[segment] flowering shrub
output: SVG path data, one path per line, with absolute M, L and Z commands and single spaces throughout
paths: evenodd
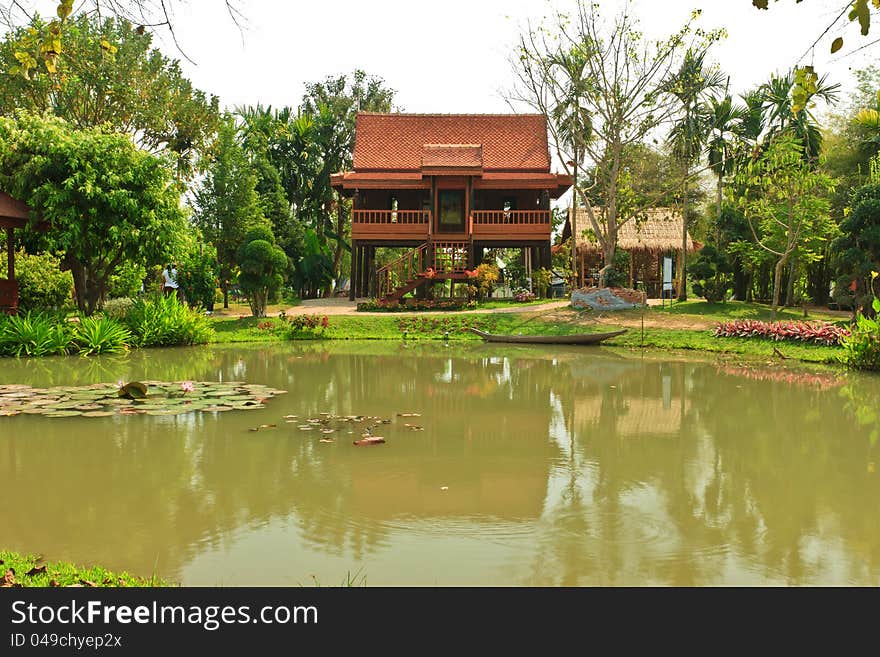
M 844 337 L 849 336 L 850 331 L 842 327 L 825 323 L 793 322 L 766 322 L 755 320 L 736 320 L 720 323 L 715 329 L 713 334 L 717 337 L 755 337 L 771 339 L 775 341 L 787 340 L 826 345 L 838 345 Z
M 398 312 L 421 311 L 448 311 L 472 309 L 478 308 L 476 302 L 463 299 L 449 300 L 418 300 L 408 299 L 404 304 L 397 301 L 374 300 L 358 303 L 356 311 L 365 312 Z
M 289 323 L 290 327 L 293 332 L 301 332 L 305 330 L 313 331 L 319 328 L 323 330 L 329 327 L 329 318 L 326 316 L 300 314 L 289 317 Z
M 522 289 L 518 289 L 513 295 L 513 299 L 518 302 L 528 302 L 536 300 L 536 295 L 530 291 Z

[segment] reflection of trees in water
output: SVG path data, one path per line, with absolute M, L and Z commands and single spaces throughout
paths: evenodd
M 557 562 L 553 578 L 558 584 L 651 582 L 685 585 L 723 582 L 725 562 L 730 554 L 737 558 L 733 573 L 758 563 L 765 581 L 817 582 L 832 576 L 859 582 L 877 580 L 880 532 L 875 515 L 864 512 L 864 498 L 877 492 L 876 477 L 866 483 L 867 463 L 875 460 L 866 436 L 852 431 L 841 420 L 841 401 L 836 391 L 829 392 L 827 376 L 781 377 L 754 377 L 753 382 L 718 372 L 714 367 L 695 364 L 632 361 L 613 376 L 591 377 L 588 372 L 556 387 L 572 442 L 565 492 L 547 512 L 550 540 L 540 548 L 539 563 Z M 853 571 L 839 575 L 820 559 L 836 556 Z M 825 541 L 826 532 L 844 539 L 841 547 Z M 876 381 L 866 386 L 876 400 Z

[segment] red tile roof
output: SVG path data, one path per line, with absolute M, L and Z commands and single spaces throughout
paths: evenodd
M 439 167 L 465 167 L 482 168 L 483 162 L 481 144 L 423 144 L 421 163 L 422 168 Z
M 433 144 L 458 145 L 480 145 L 482 149 L 482 165 L 484 169 L 550 171 L 546 121 L 544 115 L 530 114 L 492 115 L 464 114 L 393 114 L 359 113 L 357 117 L 354 156 L 354 170 L 384 169 L 399 170 L 420 170 L 425 145 Z

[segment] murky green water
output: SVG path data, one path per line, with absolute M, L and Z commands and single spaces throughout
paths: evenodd
M 880 455 L 869 434 L 879 430 L 880 378 L 821 372 L 616 355 L 594 348 L 417 345 L 349 343 L 147 351 L 121 359 L 0 360 L 0 382 L 49 386 L 140 379 L 244 380 L 289 390 L 260 410 L 171 417 L 53 418 L 25 415 L 0 419 L 0 543 L 2 547 L 163 577 L 186 584 L 338 584 L 357 571 L 372 585 L 579 585 L 880 584 L 880 473 L 873 471 Z M 284 423 L 282 416 L 316 417 L 321 413 L 394 418 L 373 430 L 388 443 L 372 447 L 354 447 L 350 426 L 328 436 Z M 252 432 L 247 428 L 273 422 L 279 428 Z

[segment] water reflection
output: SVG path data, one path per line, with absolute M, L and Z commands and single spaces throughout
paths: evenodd
M 680 585 L 789 583 L 880 583 L 880 522 L 871 511 L 880 491 L 876 473 L 878 378 L 801 370 L 620 356 L 597 350 L 469 345 L 354 343 L 194 349 L 140 352 L 123 359 L 3 360 L 0 383 L 80 385 L 119 378 L 233 380 L 264 383 L 290 391 L 261 410 L 213 415 L 53 419 L 34 416 L 0 418 L 0 496 L 5 502 L 3 546 L 180 579 L 189 583 L 303 583 L 312 575 L 332 584 L 360 566 L 374 584 Z M 373 427 L 389 444 L 368 448 L 352 447 L 363 426 L 341 425 L 332 444 L 318 443 L 319 434 L 282 423 L 276 431 L 247 432 L 249 427 L 296 413 L 302 420 L 322 413 L 371 415 L 393 420 Z M 425 431 L 408 431 L 405 422 L 418 422 Z

